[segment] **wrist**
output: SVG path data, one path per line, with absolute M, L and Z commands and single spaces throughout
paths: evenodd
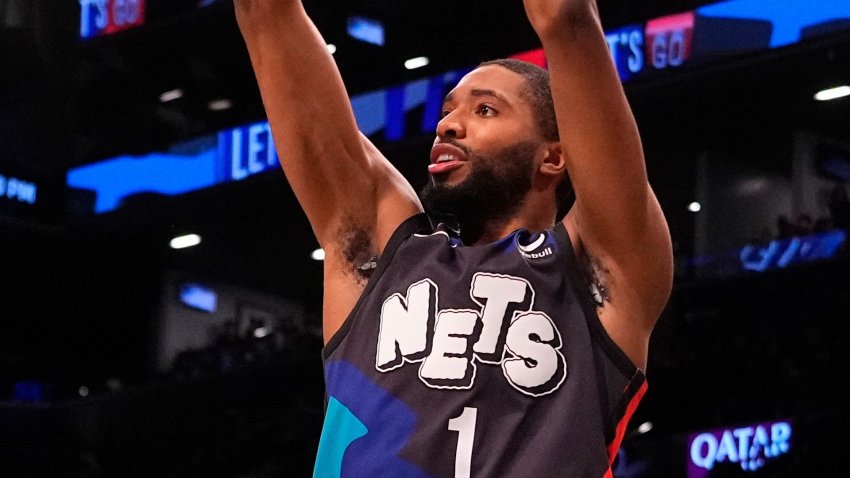
M 581 36 L 586 30 L 601 28 L 595 1 L 591 0 L 567 2 L 559 6 L 557 10 L 535 15 L 529 12 L 529 18 L 538 37 L 544 45 L 548 43 L 574 39 Z
M 263 31 L 267 29 L 279 27 L 281 23 L 295 18 L 304 11 L 300 0 L 234 0 L 234 7 L 237 23 L 243 35 Z

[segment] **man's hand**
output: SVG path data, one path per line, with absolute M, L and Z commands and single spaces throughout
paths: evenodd
M 581 23 L 588 24 L 598 23 L 598 12 L 595 0 L 524 0 L 524 5 L 527 16 L 533 28 L 541 39 L 554 35 L 558 35 L 572 31 L 574 26 Z

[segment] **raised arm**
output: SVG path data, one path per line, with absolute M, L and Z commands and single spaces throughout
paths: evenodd
M 565 219 L 568 230 L 577 237 L 583 256 L 588 258 L 601 286 L 599 316 L 609 334 L 639 366 L 645 366 L 649 334 L 669 298 L 672 281 L 672 247 L 666 220 L 648 181 L 639 132 L 606 44 L 595 0 L 525 0 L 526 12 L 542 43 L 549 66 L 552 91 L 564 160 L 576 194 L 574 206 Z
M 323 39 L 298 0 L 235 0 L 236 18 L 248 50 L 284 172 L 309 221 L 320 244 L 325 250 L 325 334 L 326 340 L 335 332 L 355 303 L 365 282 L 356 269 L 371 256 L 380 254 L 390 235 L 401 222 L 421 210 L 417 196 L 406 180 L 358 130 L 351 106 L 340 75 Z

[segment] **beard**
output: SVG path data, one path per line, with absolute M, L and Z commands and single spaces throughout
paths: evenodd
M 467 152 L 467 164 L 470 170 L 466 178 L 459 183 L 451 185 L 432 176 L 421 192 L 420 197 L 426 212 L 433 217 L 442 219 L 449 215 L 455 219 L 465 242 L 476 239 L 483 233 L 487 224 L 506 220 L 515 214 L 521 206 L 525 196 L 532 187 L 533 155 L 540 143 L 529 141 L 517 143 L 487 156 L 482 156 L 455 142 L 450 142 Z

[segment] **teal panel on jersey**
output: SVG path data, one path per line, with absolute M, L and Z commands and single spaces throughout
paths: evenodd
M 367 434 L 368 430 L 364 424 L 344 405 L 334 398 L 330 397 L 325 420 L 324 431 L 321 436 L 313 478 L 340 478 L 343 458 L 346 450 L 353 441 Z M 325 433 L 329 428 L 334 433 Z

